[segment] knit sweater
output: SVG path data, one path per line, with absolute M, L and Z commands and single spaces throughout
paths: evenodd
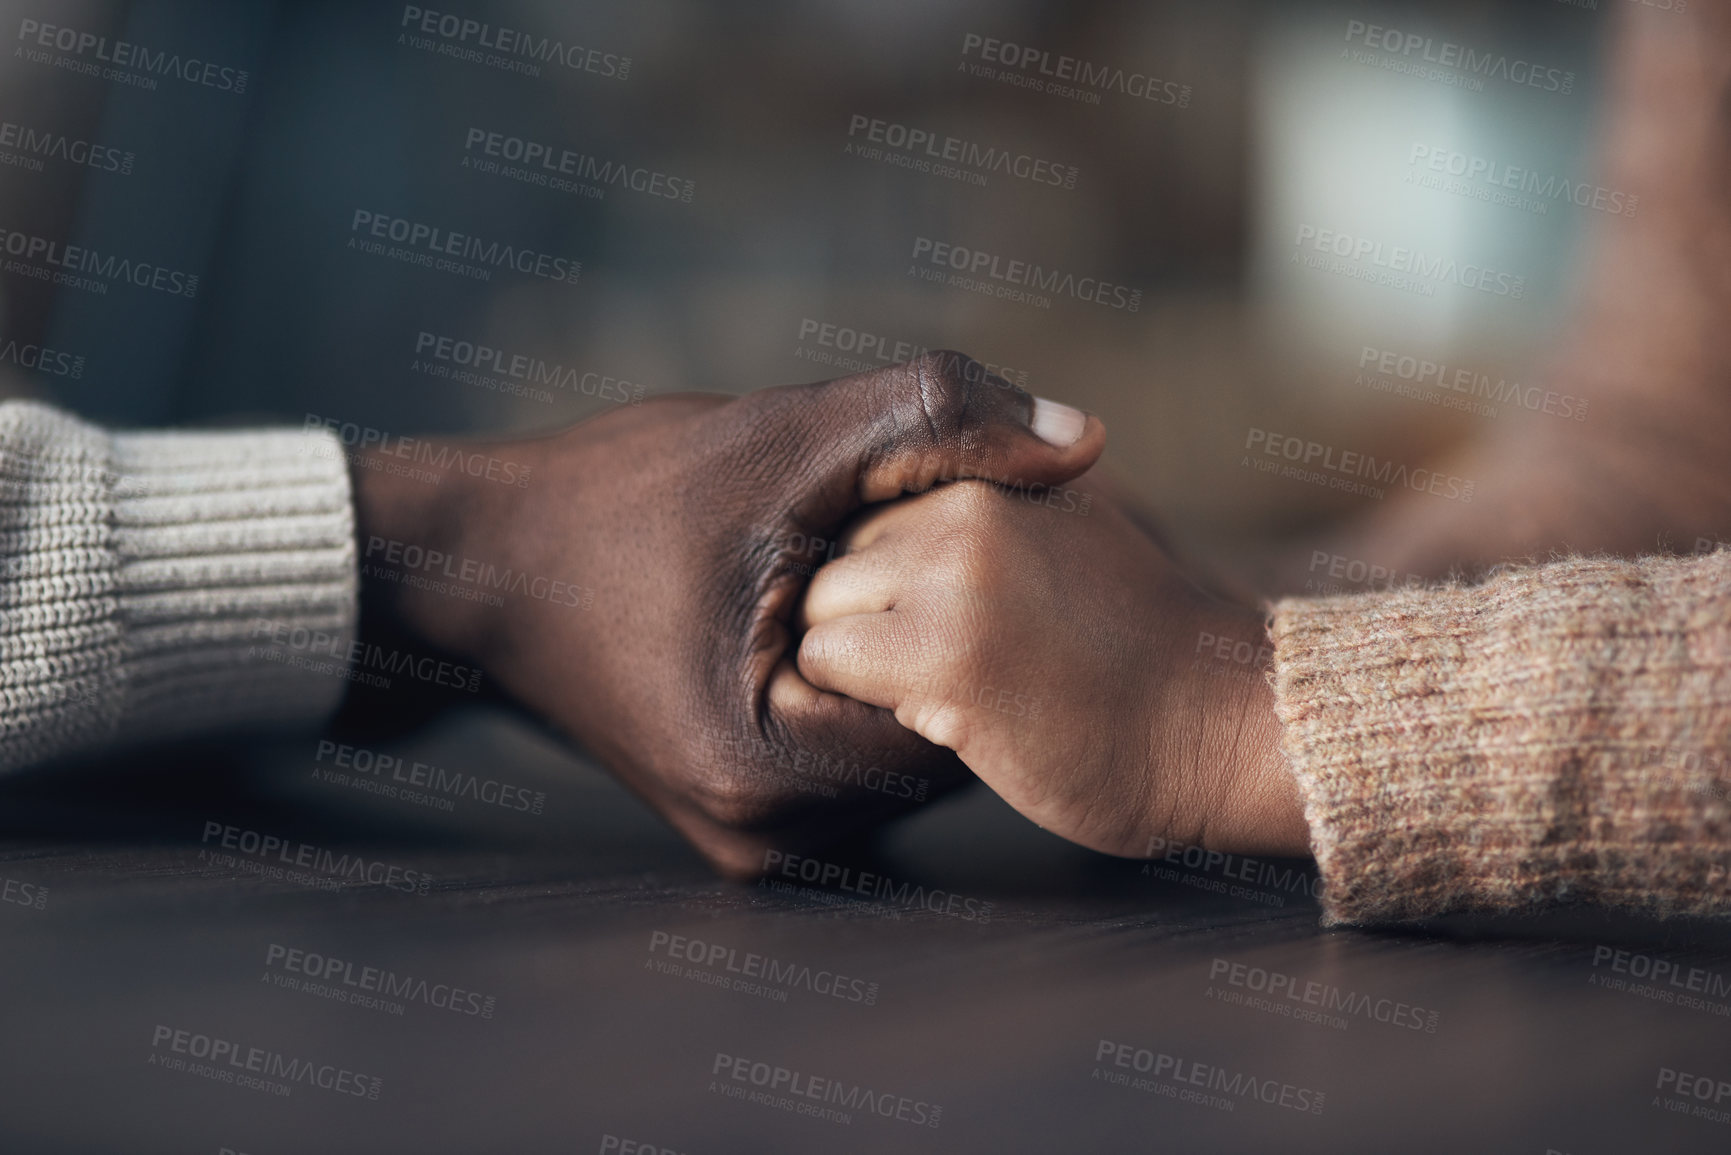
M 1484 584 L 1283 601 L 1273 609 L 1274 680 L 1286 754 L 1300 785 L 1331 922 L 1384 922 L 1464 909 L 1503 910 L 1568 899 L 1668 912 L 1731 913 L 1731 550 L 1693 559 L 1575 560 L 1508 571 Z M 41 405 L 0 403 L 0 771 L 102 746 L 228 727 L 317 723 L 343 696 L 356 617 L 357 574 L 352 505 L 345 462 L 334 437 L 294 431 L 111 434 Z
M 1363 923 L 1418 918 L 1453 910 L 1509 911 L 1561 900 L 1689 914 L 1731 913 L 1731 550 L 1694 558 L 1565 561 L 1504 572 L 1477 587 L 1453 586 L 1278 603 L 1273 616 L 1274 678 L 1285 751 L 1300 785 L 1330 922 Z
M 40 404 L 0 403 L 0 771 L 100 747 L 219 729 L 316 722 L 342 699 L 346 664 L 309 660 L 323 654 L 346 655 L 357 614 L 353 516 L 346 465 L 334 437 L 292 431 L 109 433 Z

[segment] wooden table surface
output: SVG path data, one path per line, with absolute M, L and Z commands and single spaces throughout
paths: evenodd
M 679 1152 L 1482 1151 L 1591 1153 L 1731 1150 L 1731 935 L 1723 924 L 1644 922 L 1570 911 L 1535 919 L 1458 920 L 1406 931 L 1325 930 L 1287 862 L 1268 875 L 1240 862 L 1154 872 L 1073 849 L 1022 822 L 982 789 L 934 804 L 862 848 L 826 857 L 838 879 L 778 887 L 718 882 L 649 813 L 595 770 L 507 720 L 481 715 L 375 749 L 546 794 L 538 815 L 459 793 L 448 802 L 381 794 L 389 774 L 334 779 L 313 738 L 158 751 L 16 778 L 0 787 L 6 901 L 0 903 L 0 970 L 7 1044 L 0 1070 L 0 1150 L 8 1152 Z

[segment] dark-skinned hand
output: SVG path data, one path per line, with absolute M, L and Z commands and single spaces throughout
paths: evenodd
M 742 397 L 680 395 L 608 413 L 549 436 L 512 442 L 450 443 L 463 457 L 412 467 L 441 475 L 436 485 L 405 470 L 393 455 L 374 450 L 354 463 L 362 573 L 391 570 L 396 580 L 365 579 L 362 637 L 387 632 L 477 663 L 504 693 L 585 747 L 687 837 L 715 867 L 736 877 L 758 873 L 768 846 L 806 849 L 886 817 L 967 776 L 955 757 L 900 727 L 890 711 L 813 689 L 796 671 L 793 614 L 809 579 L 857 510 L 962 477 L 1034 486 L 1062 484 L 1091 467 L 1104 447 L 1099 420 L 1028 395 L 956 353 L 931 353 L 907 364 L 819 384 L 768 389 Z M 530 470 L 524 486 L 473 475 L 477 455 Z M 471 591 L 496 592 L 502 606 L 464 596 Z

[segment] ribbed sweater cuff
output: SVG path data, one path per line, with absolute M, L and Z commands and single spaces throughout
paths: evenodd
M 1361 923 L 1420 918 L 1455 910 L 1507 911 L 1568 899 L 1668 913 L 1723 913 L 1731 908 L 1731 552 L 1694 559 L 1576 560 L 1506 572 L 1481 585 L 1281 602 L 1274 611 L 1275 683 L 1286 754 L 1300 785 L 1323 885 L 1326 921 Z
M 357 579 L 350 484 L 340 447 L 325 434 L 296 431 L 194 432 L 110 434 L 43 406 L 6 405 L 0 431 L 7 513 L 15 531 L 5 535 L 12 580 L 0 584 L 12 623 L 0 631 L 0 677 L 7 695 L 0 731 L 0 769 L 97 746 L 225 729 L 317 723 L 337 705 L 347 684 L 330 655 L 346 655 L 356 624 Z
M 119 599 L 127 638 L 127 691 L 122 736 L 131 738 L 225 726 L 283 725 L 319 721 L 341 701 L 347 682 L 318 663 L 296 662 L 300 649 L 347 654 L 357 619 L 357 578 L 352 500 L 344 455 L 328 432 L 274 431 L 124 434 L 113 437 L 113 467 L 118 476 L 114 517 Z

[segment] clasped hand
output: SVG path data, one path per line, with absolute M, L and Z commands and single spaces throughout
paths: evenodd
M 530 485 L 505 487 L 452 470 L 435 485 L 359 462 L 354 472 L 359 532 L 583 587 L 583 607 L 507 595 L 500 604 L 454 599 L 419 583 L 382 583 L 371 593 L 361 629 L 391 629 L 478 664 L 515 700 L 583 745 L 687 837 L 717 869 L 737 877 L 760 873 L 766 848 L 809 849 L 977 775 L 1022 812 L 1058 833 L 1112 854 L 1143 854 L 1153 833 L 1249 844 L 1292 836 L 1264 813 L 1283 805 L 1300 827 L 1289 775 L 1264 775 L 1275 732 L 1254 688 L 1186 677 L 1183 638 L 1198 629 L 1260 635 L 1260 615 L 1206 601 L 1087 471 L 1105 446 L 1099 420 L 1029 396 L 955 353 L 932 353 L 905 365 L 814 385 L 768 389 L 739 398 L 682 395 L 611 412 L 546 438 L 472 446 L 527 469 Z M 1065 496 L 1098 492 L 1085 511 L 1023 500 L 1056 487 Z M 1027 695 L 1022 715 L 968 692 L 986 685 Z M 863 764 L 878 776 L 843 775 L 814 790 L 813 766 Z M 928 784 L 921 792 L 881 789 L 885 780 Z

